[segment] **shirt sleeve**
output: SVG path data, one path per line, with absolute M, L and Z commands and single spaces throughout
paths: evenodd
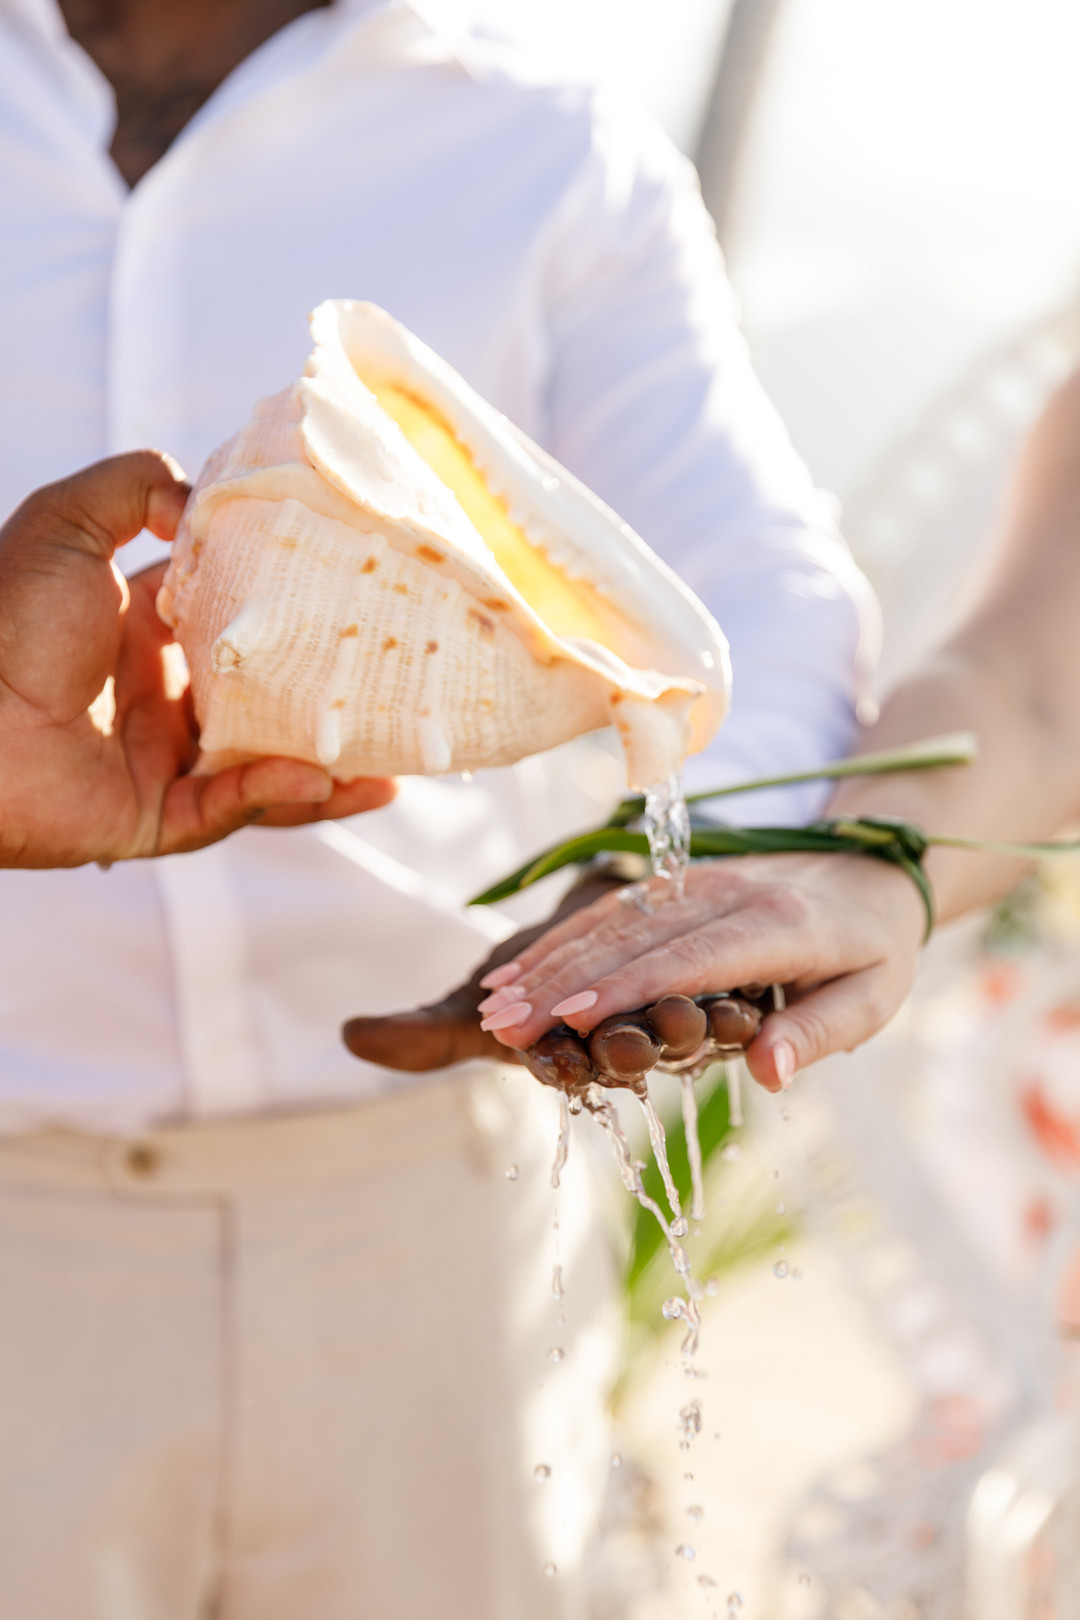
M 847 752 L 880 637 L 876 599 L 837 530 L 834 502 L 816 489 L 753 371 L 711 220 L 701 200 L 695 170 L 643 115 L 596 105 L 587 160 L 552 229 L 545 290 L 551 348 L 545 431 L 552 452 L 616 509 L 698 594 L 715 616 L 732 645 L 733 701 L 730 717 L 707 750 L 687 763 L 686 786 L 694 789 L 812 767 Z M 820 809 L 828 789 L 818 784 L 719 801 L 717 812 L 745 822 L 810 819 Z

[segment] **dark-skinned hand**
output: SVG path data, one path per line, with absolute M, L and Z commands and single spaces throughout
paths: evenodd
M 352 814 L 388 803 L 394 784 L 381 778 L 337 784 L 322 769 L 291 759 L 263 759 L 206 776 L 189 775 L 199 749 L 189 694 L 169 666 L 170 633 L 156 615 L 155 598 L 164 567 L 148 570 L 126 583 L 112 561 L 114 551 L 145 528 L 171 542 L 189 490 L 172 461 L 156 452 L 142 451 L 111 458 L 32 494 L 0 530 L 0 866 L 51 867 L 165 854 L 200 848 L 253 821 L 280 826 Z

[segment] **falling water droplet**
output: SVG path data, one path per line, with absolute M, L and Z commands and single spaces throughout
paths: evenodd
M 721 1159 L 727 1162 L 736 1162 L 740 1160 L 742 1156 L 742 1152 L 741 1145 L 736 1142 L 726 1143 L 721 1149 L 720 1152 Z
M 565 1353 L 564 1349 L 559 1346 L 552 1346 L 548 1352 L 548 1360 L 554 1363 L 559 1363 L 564 1359 Z
M 662 1307 L 662 1315 L 667 1320 L 680 1320 L 684 1313 L 684 1304 L 681 1298 L 673 1296 L 664 1301 Z
M 718 1279 L 714 1277 L 710 1277 L 704 1284 L 704 1292 L 709 1297 L 716 1297 L 719 1291 L 719 1284 Z
M 616 1451 L 611 1454 L 611 1467 L 616 1469 L 622 1466 L 622 1458 L 620 1453 Z
M 470 784 L 473 780 L 473 772 L 465 770 L 460 773 L 460 780 L 465 784 Z
M 798 1282 L 802 1280 L 803 1275 L 800 1269 L 796 1267 L 791 1273 L 793 1281 Z
M 734 1614 L 738 1612 L 743 1606 L 743 1600 L 741 1595 L 737 1590 L 728 1595 L 727 1602 L 729 1613 Z
M 683 1480 L 688 1483 L 693 1482 L 694 1476 L 692 1472 L 686 1471 L 683 1475 Z
M 789 1271 L 789 1267 L 787 1262 L 783 1260 L 778 1260 L 773 1267 L 773 1272 L 776 1277 L 780 1279 L 787 1278 Z
M 688 1439 L 699 1434 L 702 1426 L 702 1417 L 700 1403 L 696 1401 L 691 1401 L 679 1411 L 679 1420 L 684 1436 Z
M 696 1556 L 696 1550 L 690 1545 L 684 1543 L 678 1545 L 675 1549 L 675 1556 L 686 1561 L 692 1561 Z
M 798 1579 L 798 1583 L 800 1587 L 808 1587 L 811 1583 L 811 1576 L 807 1573 L 804 1572 L 799 1574 Z
M 776 1214 L 782 1215 L 786 1213 L 786 1206 L 785 1202 L 781 1200 L 776 1205 Z
M 513 1182 L 517 1180 L 519 1175 L 519 1167 L 515 1164 L 511 1164 L 506 1169 L 504 1173 L 507 1180 Z
M 543 1565 L 543 1572 L 545 1576 L 554 1577 L 557 1573 L 557 1567 L 555 1563 L 549 1561 Z
M 542 1463 L 535 1465 L 534 1472 L 534 1477 L 539 1481 L 546 1481 L 551 1476 L 551 1469 L 549 1465 Z
M 704 1508 L 700 1505 L 696 1504 L 688 1507 L 686 1511 L 688 1517 L 695 1522 L 702 1522 L 704 1515 Z
M 717 1584 L 715 1580 L 706 1574 L 702 1574 L 697 1577 L 697 1584 L 704 1588 L 715 1588 Z
M 552 1296 L 557 1299 L 563 1299 L 563 1292 L 562 1269 L 560 1265 L 556 1264 L 553 1268 L 551 1288 Z

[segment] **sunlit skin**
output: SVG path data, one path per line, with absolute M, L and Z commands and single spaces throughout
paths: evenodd
M 146 528 L 170 542 L 189 489 L 173 463 L 156 452 L 144 451 L 113 458 L 33 494 L 0 529 L 0 866 L 66 866 L 185 851 L 206 845 L 253 821 L 281 826 L 373 809 L 393 798 L 394 784 L 381 778 L 337 784 L 323 770 L 300 761 L 268 758 L 205 777 L 189 774 L 199 752 L 189 695 L 168 658 L 171 636 L 154 609 L 164 565 L 125 581 L 111 561 L 116 548 Z
M 608 895 L 532 941 L 510 941 L 501 951 L 502 972 L 488 976 L 488 1026 L 509 1008 L 514 1022 L 482 1033 L 477 1013 L 466 1014 L 460 998 L 428 1013 L 427 1041 L 437 1026 L 458 1057 L 489 1048 L 493 1036 L 511 1050 L 524 1049 L 559 1021 L 558 1009 L 568 997 L 595 997 L 567 1020 L 586 1033 L 611 1014 L 650 1004 L 661 994 L 732 988 L 750 980 L 787 985 L 789 1007 L 766 1018 L 746 1057 L 755 1079 L 775 1091 L 810 1062 L 860 1044 L 884 1025 L 905 999 L 913 980 L 925 923 L 919 896 L 903 872 L 863 857 L 784 855 L 701 863 L 688 874 L 684 901 L 663 899 L 648 916 Z M 973 603 L 951 637 L 890 696 L 863 749 L 891 747 L 947 732 L 972 730 L 981 753 L 975 766 L 846 782 L 832 800 L 832 812 L 902 816 L 932 832 L 1002 841 L 1047 839 L 1080 811 L 1080 375 L 1052 400 L 1022 455 L 997 546 Z M 1017 860 L 937 848 L 926 859 L 940 922 L 1002 896 L 1025 870 Z M 391 1020 L 381 1020 L 380 1038 L 387 1043 Z M 410 1054 L 407 1021 L 402 1056 Z

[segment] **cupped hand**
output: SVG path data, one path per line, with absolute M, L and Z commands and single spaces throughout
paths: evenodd
M 170 657 L 171 634 L 157 617 L 154 602 L 163 569 L 152 569 L 126 583 L 111 560 L 115 549 L 146 528 L 170 542 L 189 490 L 174 463 L 154 451 L 115 456 L 33 494 L 0 529 L 0 865 L 63 866 L 191 850 L 215 841 L 253 820 L 280 826 L 375 808 L 393 798 L 394 785 L 379 778 L 338 785 L 321 769 L 290 759 L 263 759 L 206 777 L 189 775 L 199 748 L 188 693 Z
M 666 882 L 654 879 L 641 891 L 610 894 L 559 922 L 497 972 L 486 976 L 491 993 L 482 1008 L 486 1030 L 514 1049 L 527 1050 L 561 1022 L 584 1036 L 613 1015 L 647 1007 L 670 994 L 699 997 L 710 992 L 777 983 L 786 987 L 788 1007 L 768 1014 L 746 1053 L 752 1075 L 769 1090 L 782 1089 L 798 1069 L 835 1051 L 851 1049 L 881 1028 L 899 1007 L 912 983 L 926 917 L 916 889 L 905 873 L 866 857 L 842 855 L 774 855 L 695 863 L 687 873 L 681 901 Z

